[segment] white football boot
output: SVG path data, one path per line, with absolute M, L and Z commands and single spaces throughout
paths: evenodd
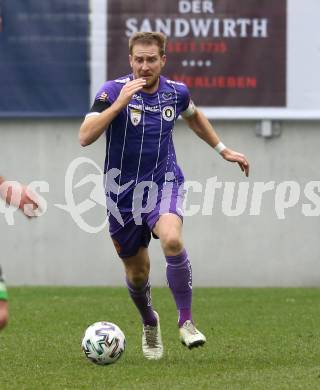
M 161 335 L 160 325 L 160 321 L 158 313 L 154 311 L 155 315 L 157 319 L 157 326 L 143 325 L 142 343 L 142 347 L 143 353 L 146 358 L 150 360 L 157 360 L 162 358 L 163 354 L 163 347 Z
M 202 346 L 206 341 L 206 337 L 198 330 L 196 328 L 191 320 L 187 320 L 183 325 L 183 326 L 179 328 L 180 337 L 180 341 L 186 346 L 190 349 L 194 348 L 195 347 Z

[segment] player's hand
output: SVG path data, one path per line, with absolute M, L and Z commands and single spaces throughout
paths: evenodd
M 249 163 L 246 158 L 245 155 L 242 154 L 232 150 L 228 148 L 226 148 L 221 152 L 221 156 L 226 160 L 232 162 L 237 162 L 240 167 L 240 169 L 244 172 L 247 177 L 249 176 Z
M 7 181 L 1 185 L 1 191 L 6 203 L 19 209 L 23 212 L 26 217 L 30 218 L 38 216 L 42 211 L 36 194 L 26 186 L 14 181 Z
M 146 84 L 146 80 L 142 78 L 138 78 L 130 81 L 125 84 L 121 90 L 119 95 L 115 102 L 116 103 L 117 103 L 123 108 L 128 105 L 131 99 L 134 94 L 142 89 Z
M 21 188 L 21 200 L 19 206 L 19 207 L 26 217 L 30 218 L 38 216 L 41 212 L 42 210 L 36 195 L 32 190 L 28 189 L 28 187 L 22 185 Z

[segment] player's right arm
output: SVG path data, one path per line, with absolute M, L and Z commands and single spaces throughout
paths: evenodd
M 0 175 L 0 197 L 8 204 L 17 207 L 29 218 L 38 216 L 37 211 L 41 212 L 41 208 L 38 200 L 36 194 L 27 188 L 28 187 L 17 182 L 7 181 Z M 28 208 L 24 207 L 27 205 L 31 206 Z
M 140 90 L 141 90 L 146 83 L 145 79 L 140 78 L 127 82 L 122 88 L 118 97 L 109 107 L 105 109 L 101 112 L 96 115 L 88 116 L 86 117 L 81 126 L 79 132 L 79 139 L 81 146 L 87 146 L 91 144 L 97 140 L 104 132 L 108 128 L 110 124 L 114 119 L 129 103 L 133 95 Z

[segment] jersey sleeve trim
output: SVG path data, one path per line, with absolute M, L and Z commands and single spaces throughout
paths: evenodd
M 92 112 L 88 113 L 85 117 L 86 118 L 94 116 L 96 116 L 100 115 L 100 112 Z
M 188 118 L 195 114 L 196 110 L 196 109 L 195 105 L 191 99 L 190 98 L 189 104 L 186 110 L 181 113 L 181 116 L 184 118 Z
M 102 101 L 102 100 L 98 98 L 98 99 L 95 100 L 88 114 L 88 115 L 91 113 L 100 113 L 102 112 L 111 106 L 111 104 L 109 101 L 105 100 Z

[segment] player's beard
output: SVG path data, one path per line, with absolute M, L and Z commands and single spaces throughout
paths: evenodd
M 153 89 L 159 82 L 160 74 L 159 74 L 152 76 L 152 78 L 150 80 L 146 79 L 147 80 L 147 84 L 145 85 L 143 89 L 147 91 Z

